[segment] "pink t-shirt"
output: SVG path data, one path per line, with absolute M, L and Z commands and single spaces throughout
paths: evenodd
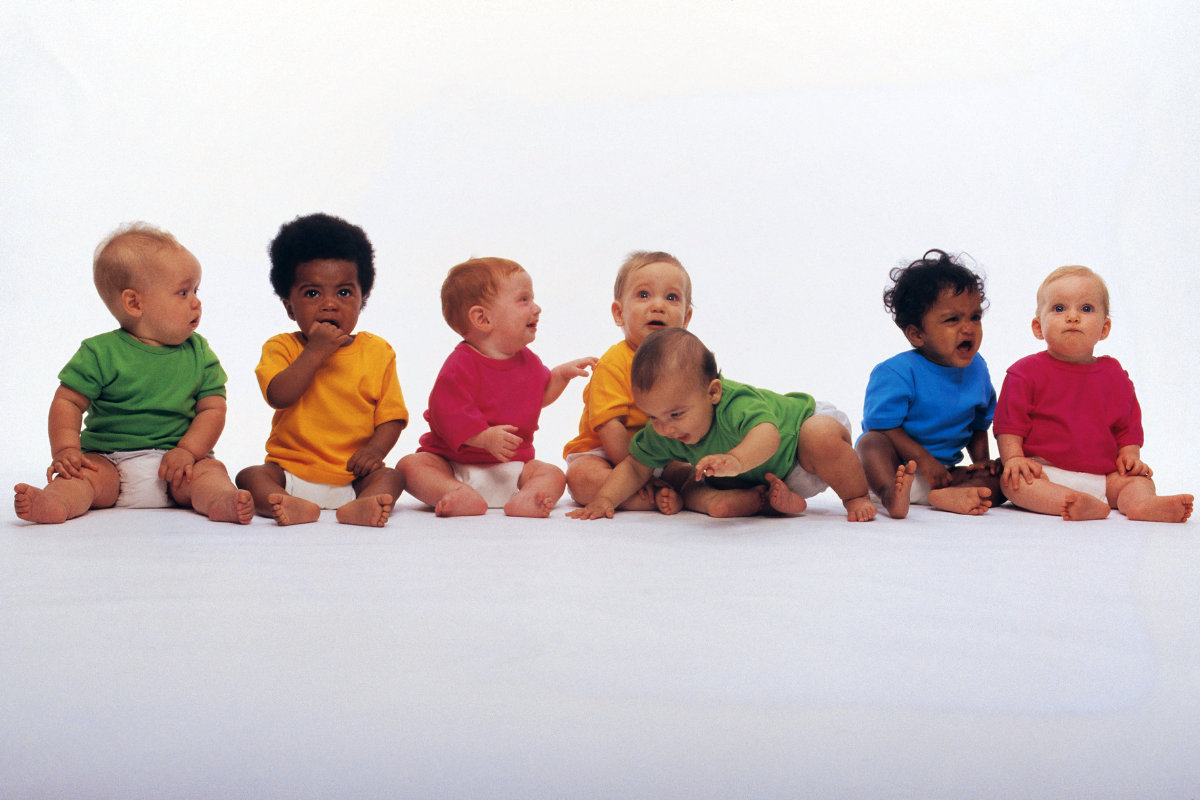
M 995 412 L 993 428 L 994 435 L 1013 434 L 1024 437 L 1023 450 L 1027 457 L 1039 457 L 1062 470 L 1107 475 L 1115 470 L 1118 450 L 1125 445 L 1143 445 L 1141 413 L 1131 380 L 1116 359 L 1104 355 L 1089 365 L 1063 362 L 1043 352 L 1019 360 L 1008 369 Z
M 537 429 L 545 390 L 550 378 L 550 370 L 527 347 L 509 359 L 491 359 L 477 352 L 462 341 L 446 360 L 435 382 L 424 417 L 431 430 L 420 438 L 418 452 L 430 452 L 456 462 L 472 464 L 498 463 L 496 458 L 484 449 L 465 445 L 465 441 L 493 426 L 514 425 L 523 441 L 511 460 L 525 462 L 534 459 L 533 434 Z

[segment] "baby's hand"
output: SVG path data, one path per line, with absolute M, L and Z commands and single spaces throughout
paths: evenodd
M 160 480 L 166 481 L 171 487 L 173 491 L 179 491 L 186 482 L 190 481 L 195 458 L 190 452 L 183 448 L 175 447 L 167 452 L 162 458 L 158 474 Z
M 567 382 L 576 377 L 585 377 L 589 374 L 588 369 L 595 366 L 598 360 L 593 357 L 585 357 L 561 364 L 555 367 L 551 370 L 552 376 Z
M 725 454 L 714 454 L 706 456 L 700 459 L 695 466 L 695 480 L 700 481 L 704 477 L 732 477 L 741 474 L 744 470 L 742 464 L 738 458 L 727 453 Z
M 466 441 L 467 444 L 484 449 L 501 462 L 508 462 L 515 454 L 523 439 L 516 435 L 517 427 L 512 425 L 492 426 Z
M 1002 470 L 1001 464 L 996 460 L 989 459 L 984 461 L 974 462 L 966 467 L 967 473 L 972 473 L 982 471 L 989 475 L 999 475 Z
M 384 455 L 374 448 L 364 447 L 356 451 L 347 462 L 347 469 L 357 477 L 361 478 L 384 466 Z
M 931 489 L 945 488 L 952 483 L 952 478 L 948 469 L 929 454 L 916 460 L 918 472 L 925 477 Z
M 335 352 L 350 340 L 350 336 L 332 323 L 318 321 L 314 323 L 311 329 L 306 333 L 307 339 L 306 349 L 311 349 L 324 359 Z
M 1137 456 L 1125 454 L 1127 455 L 1118 455 L 1116 462 L 1116 470 L 1118 474 L 1123 476 L 1128 475 L 1137 476 L 1152 477 L 1153 472 L 1149 466 L 1142 461 Z
M 81 449 L 77 447 L 65 447 L 52 456 L 52 463 L 47 470 L 47 482 L 50 482 L 55 474 L 60 474 L 68 478 L 82 478 L 84 469 L 94 471 L 99 468 L 83 455 Z
M 576 519 L 587 519 L 610 518 L 614 517 L 615 505 L 607 499 L 602 497 L 598 497 L 592 502 L 583 508 L 574 510 L 567 513 L 567 516 Z
M 1003 470 L 1001 480 L 1001 486 L 1016 489 L 1021 478 L 1025 479 L 1026 483 L 1032 484 L 1034 480 L 1042 476 L 1042 465 L 1032 459 L 1023 456 L 1008 459 L 1003 462 Z

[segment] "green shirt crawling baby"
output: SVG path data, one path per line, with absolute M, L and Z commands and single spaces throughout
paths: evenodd
M 704 437 L 694 444 L 688 444 L 657 434 L 649 424 L 634 436 L 630 445 L 630 453 L 639 463 L 652 468 L 663 467 L 671 461 L 685 461 L 694 465 L 706 455 L 727 453 L 742 442 L 751 429 L 762 423 L 771 423 L 778 428 L 781 443 L 774 455 L 758 467 L 737 476 L 739 480 L 754 484 L 766 484 L 766 474 L 771 473 L 785 480 L 796 463 L 800 425 L 814 413 L 815 401 L 809 394 L 791 393 L 783 395 L 721 378 L 722 396 L 715 408 L 712 425 Z

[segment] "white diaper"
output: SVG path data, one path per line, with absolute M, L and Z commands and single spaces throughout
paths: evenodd
M 1040 458 L 1033 458 L 1036 462 L 1042 465 L 1044 478 L 1055 484 L 1086 493 L 1108 503 L 1107 494 L 1107 476 L 1081 472 L 1074 472 L 1055 467 Z
M 584 456 L 595 456 L 605 460 L 612 464 L 609 460 L 605 448 L 601 447 L 597 447 L 589 451 L 577 453 L 570 453 L 565 456 L 565 463 L 569 466 L 576 460 Z M 660 478 L 664 468 L 656 468 L 653 472 L 654 478 Z
M 284 470 L 285 475 L 284 488 L 289 495 L 312 502 L 325 510 L 335 510 L 356 498 L 356 494 L 352 483 L 340 486 L 310 482 L 302 479 Z
M 916 472 L 910 489 L 909 502 L 914 505 L 930 505 L 928 495 L 931 490 L 930 485 L 927 480 L 920 472 Z M 872 490 L 869 494 L 871 500 L 878 505 L 882 505 L 883 501 Z
M 493 464 L 465 464 L 449 461 L 455 478 L 473 489 L 483 497 L 489 508 L 502 508 L 519 491 L 518 481 L 526 462 L 515 461 Z
M 114 507 L 133 508 L 158 508 L 171 507 L 176 505 L 171 496 L 167 483 L 158 477 L 162 459 L 168 450 L 158 449 L 146 449 L 133 451 L 121 451 L 110 453 L 88 455 L 100 455 L 111 461 L 116 468 L 119 478 L 119 493 Z
M 828 488 L 828 484 L 817 476 L 804 470 L 798 462 L 785 478 L 784 482 L 791 491 L 803 498 L 807 499 L 819 494 Z M 825 401 L 816 400 L 814 415 L 822 415 L 831 416 L 842 424 L 851 435 L 853 434 L 851 423 L 847 415 L 832 404 Z

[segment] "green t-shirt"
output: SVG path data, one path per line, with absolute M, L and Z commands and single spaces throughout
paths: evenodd
M 58 376 L 62 384 L 84 395 L 90 402 L 81 436 L 82 451 L 103 453 L 147 449 L 169 449 L 175 447 L 187 431 L 196 414 L 196 402 L 201 398 L 214 395 L 225 396 L 226 374 L 204 338 L 194 333 L 179 346 L 152 346 L 141 342 L 125 331 L 118 329 L 83 341 L 79 349 Z
M 736 477 L 751 484 L 765 484 L 767 472 L 785 480 L 796 463 L 800 425 L 814 413 L 815 401 L 810 395 L 802 393 L 781 394 L 752 387 L 722 378 L 722 396 L 715 408 L 712 426 L 703 438 L 692 445 L 658 435 L 649 424 L 634 436 L 630 445 L 630 454 L 643 465 L 653 468 L 663 467 L 671 461 L 686 461 L 694 465 L 706 455 L 727 453 L 741 443 L 751 429 L 762 423 L 771 423 L 778 428 L 781 441 L 777 452 L 763 464 Z

